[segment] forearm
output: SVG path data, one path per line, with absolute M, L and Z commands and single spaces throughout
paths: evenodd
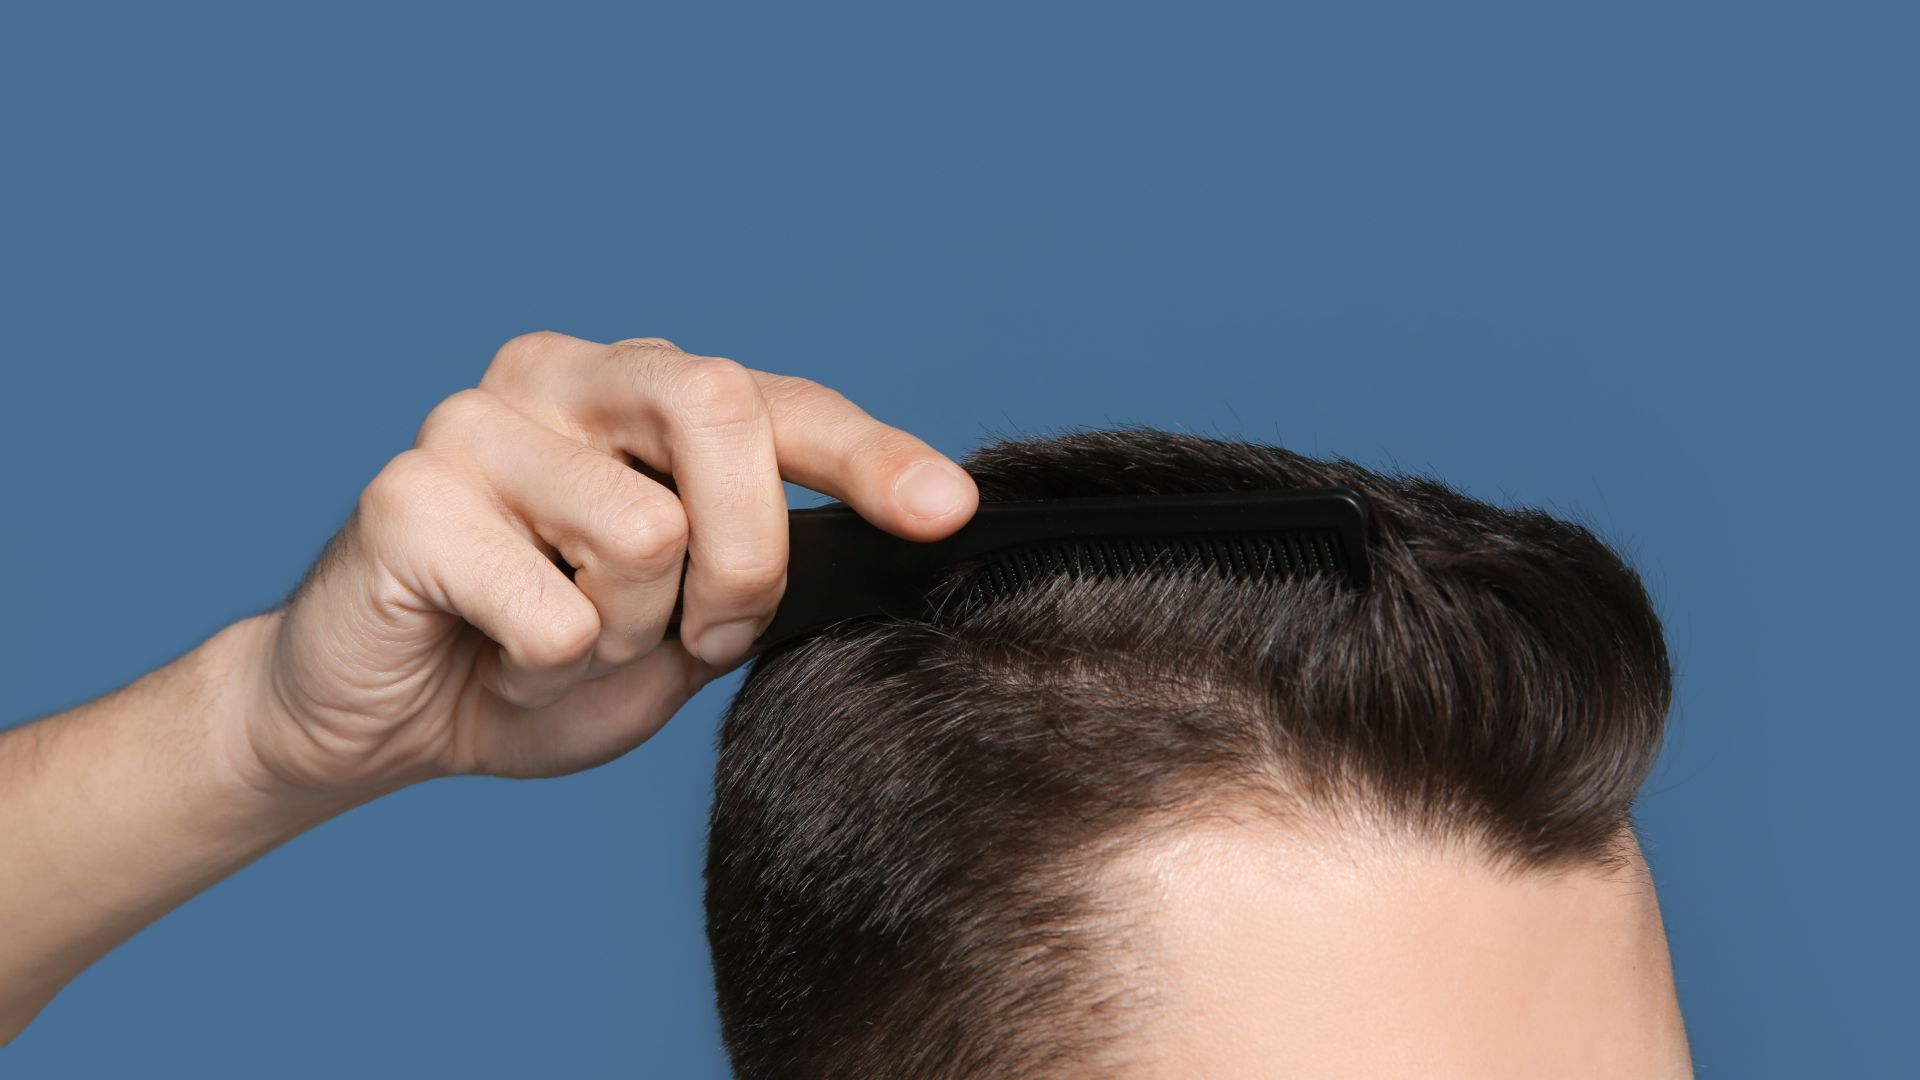
M 104 698 L 0 735 L 0 1045 L 19 1032 L 62 987 L 96 959 L 166 912 L 280 843 L 351 806 L 355 799 L 277 788 L 248 764 L 244 719 L 262 674 L 259 658 L 277 617 L 265 616 L 232 625 L 179 660 Z
M 478 773 L 522 777 L 561 775 L 610 761 L 643 742 L 703 686 L 748 657 L 783 596 L 788 545 L 785 479 L 842 499 L 868 521 L 902 538 L 931 542 L 954 534 L 979 505 L 969 473 L 912 435 L 880 423 L 833 389 L 640 337 L 608 346 L 555 334 L 528 334 L 501 347 L 480 386 L 451 396 L 432 411 L 414 443 L 378 473 L 285 612 L 243 621 L 121 692 L 0 736 L 0 1044 L 19 1031 L 75 974 L 156 918 L 290 837 L 386 790 L 435 776 Z

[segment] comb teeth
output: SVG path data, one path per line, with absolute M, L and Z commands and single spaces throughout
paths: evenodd
M 1219 532 L 1185 535 L 1132 536 L 1033 543 L 998 551 L 983 559 L 969 578 L 958 610 L 964 612 L 1020 592 L 1051 576 L 1119 576 L 1136 572 L 1202 568 L 1230 577 L 1261 577 L 1288 578 L 1321 573 L 1351 576 L 1341 536 L 1334 529 L 1286 532 Z
M 1370 580 L 1368 503 L 1361 494 L 1342 486 L 1318 488 L 1052 498 L 984 502 L 961 530 L 936 542 L 909 541 L 878 528 L 844 505 L 789 510 L 790 559 L 787 586 L 775 616 L 755 642 L 769 648 L 845 620 L 873 617 L 939 622 L 1058 575 L 1123 575 L 1142 572 L 1210 571 L 1219 575 L 1279 579 L 1321 573 L 1363 590 Z M 684 597 L 670 616 L 666 636 L 677 638 Z

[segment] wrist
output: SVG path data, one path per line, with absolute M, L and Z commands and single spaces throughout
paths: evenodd
M 199 649 L 200 681 L 212 698 L 207 713 L 207 744 L 217 768 L 236 800 L 271 820 L 282 819 L 302 827 L 318 822 L 400 786 L 320 783 L 285 766 L 285 743 L 295 725 L 273 686 L 272 663 L 283 613 L 277 611 L 238 621 L 211 638 Z

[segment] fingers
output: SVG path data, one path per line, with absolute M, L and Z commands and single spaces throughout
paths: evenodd
M 533 380 L 515 373 L 530 361 L 512 358 L 498 382 L 519 407 L 524 401 L 538 414 L 557 417 L 603 447 L 624 452 L 671 476 L 687 522 L 686 568 L 680 637 L 692 653 L 722 668 L 748 655 L 754 639 L 771 620 L 785 589 L 787 553 L 786 500 L 767 407 L 752 372 L 728 359 L 690 356 L 654 339 L 620 343 L 589 356 L 541 341 L 548 377 Z
M 476 389 L 458 393 L 437 407 L 421 430 L 420 443 L 471 462 L 498 499 L 574 569 L 573 584 L 590 600 L 599 617 L 599 633 L 586 674 L 589 679 L 638 659 L 660 644 L 678 595 L 687 546 L 688 520 L 675 493 L 607 453 L 563 436 L 521 414 L 487 391 Z
M 393 458 L 362 494 L 362 506 L 380 562 L 410 591 L 436 608 L 460 616 L 498 645 L 479 659 L 476 677 L 497 696 L 522 707 L 538 707 L 559 700 L 586 674 L 600 632 L 599 617 L 593 604 L 541 551 L 500 512 L 472 474 L 432 450 L 414 449 Z
M 688 526 L 687 560 L 680 634 L 688 649 L 712 664 L 725 666 L 744 656 L 772 617 L 785 588 L 788 549 L 787 506 L 767 406 L 751 371 L 728 359 L 687 356 L 658 346 L 622 347 L 598 371 L 608 402 L 627 401 L 631 407 L 618 415 L 598 418 L 623 450 L 673 476 Z
M 876 525 L 911 539 L 936 540 L 961 527 L 978 506 L 978 491 L 964 471 L 920 439 L 876 420 L 837 392 L 804 379 L 753 371 L 727 359 L 687 355 L 661 339 L 637 339 L 603 347 L 558 335 L 540 334 L 517 339 L 501 350 L 482 384 L 528 415 L 572 438 L 627 454 L 673 479 L 688 522 L 687 568 L 681 638 L 695 654 L 722 668 L 738 661 L 770 619 L 784 590 L 787 552 L 785 478 L 843 500 Z

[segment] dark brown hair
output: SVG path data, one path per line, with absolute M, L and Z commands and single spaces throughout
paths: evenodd
M 1223 799 L 1266 799 L 1298 808 L 1363 807 L 1424 837 L 1461 841 L 1512 873 L 1608 858 L 1659 747 L 1672 681 L 1659 623 L 1638 576 L 1589 530 L 1538 511 L 1488 506 L 1431 479 L 1384 474 L 1263 445 L 1137 427 L 998 441 L 964 460 L 986 500 L 1347 485 L 1372 501 L 1374 581 L 1362 592 L 1327 579 L 1257 581 L 1186 571 L 1114 577 L 1058 576 L 943 626 L 901 619 L 848 622 L 760 657 L 732 704 L 723 726 L 707 868 L 707 918 L 723 1032 L 742 1076 L 1033 1075 L 1113 1061 L 1125 993 L 1110 975 L 1115 950 L 1093 881 L 1104 860 L 1150 824 Z

